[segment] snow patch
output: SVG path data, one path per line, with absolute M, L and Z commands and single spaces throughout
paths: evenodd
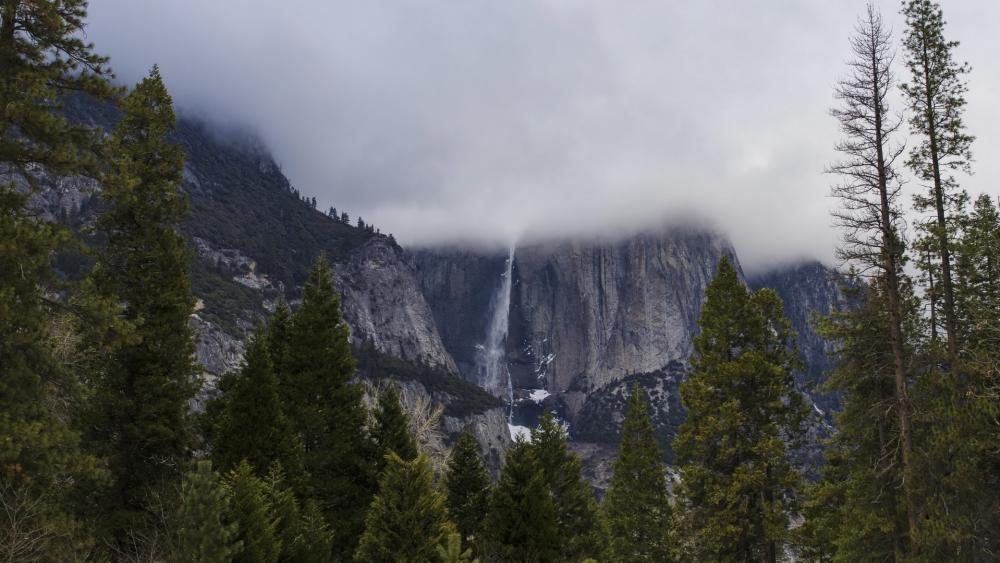
M 530 399 L 537 404 L 540 404 L 545 399 L 551 395 L 547 390 L 543 389 L 536 389 L 532 390 L 529 396 Z
M 508 427 L 513 440 L 517 440 L 519 437 L 529 442 L 531 441 L 531 430 L 527 427 L 508 423 Z

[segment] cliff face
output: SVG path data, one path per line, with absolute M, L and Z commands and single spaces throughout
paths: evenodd
M 824 316 L 849 306 L 838 287 L 844 280 L 840 274 L 818 262 L 806 262 L 780 268 L 750 277 L 747 282 L 755 289 L 767 287 L 775 290 L 785 303 L 785 313 L 791 322 L 797 334 L 797 341 L 804 367 L 803 372 L 798 374 L 797 381 L 828 418 L 831 411 L 839 407 L 836 395 L 826 394 L 817 389 L 835 364 L 830 355 L 834 345 L 817 334 L 814 322 L 816 315 Z
M 568 420 L 573 421 L 590 397 L 631 375 L 653 372 L 688 358 L 705 287 L 710 281 L 722 255 L 736 258 L 728 241 L 712 233 L 686 230 L 667 230 L 659 233 L 639 235 L 620 241 L 564 241 L 525 246 L 515 249 L 506 355 L 512 379 L 522 398 L 532 390 L 543 390 L 551 397 L 542 399 L 558 406 Z M 477 381 L 475 347 L 482 344 L 492 315 L 491 297 L 500 285 L 507 252 L 481 253 L 453 250 L 417 251 L 416 260 L 421 284 L 447 347 L 467 379 Z
M 399 247 L 384 237 L 374 237 L 352 252 L 347 260 L 333 265 L 335 283 L 342 298 L 342 307 L 345 319 L 351 328 L 353 337 L 369 340 L 379 351 L 405 360 L 438 368 L 457 376 L 458 370 L 454 361 L 445 348 L 430 308 L 424 298 L 415 274 L 415 268 L 409 256 Z
M 516 381 L 526 386 L 533 376 L 549 392 L 562 398 L 571 420 L 592 394 L 630 375 L 658 371 L 672 362 L 683 362 L 688 358 L 705 289 L 723 255 L 736 258 L 727 240 L 710 233 L 673 230 L 660 233 L 639 235 L 620 242 L 574 242 L 526 247 L 517 251 L 511 317 L 510 345 Z

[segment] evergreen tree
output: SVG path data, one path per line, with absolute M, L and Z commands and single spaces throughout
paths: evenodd
M 693 373 L 679 388 L 686 414 L 673 445 L 682 478 L 678 496 L 683 505 L 695 553 L 700 559 L 720 561 L 777 561 L 787 541 L 789 521 L 794 508 L 795 488 L 801 477 L 792 467 L 785 441 L 801 434 L 801 425 L 807 413 L 805 403 L 793 384 L 792 371 L 798 356 L 791 343 L 791 324 L 784 316 L 781 300 L 771 289 L 762 289 L 752 295 L 742 283 L 731 262 L 724 256 L 706 294 L 699 321 L 700 332 L 694 339 Z
M 559 540 L 555 506 L 545 481 L 545 477 L 529 443 L 519 436 L 506 453 L 505 464 L 499 480 L 493 491 L 489 510 L 483 524 L 483 537 L 482 552 L 500 561 L 541 563 L 559 560 Z
M 212 456 L 219 468 L 224 471 L 235 468 L 242 460 L 246 460 L 258 475 L 262 475 L 276 463 L 296 480 L 302 480 L 302 443 L 284 414 L 279 395 L 277 380 L 273 371 L 264 330 L 259 328 L 249 341 L 240 373 L 229 383 L 222 399 L 224 405 L 218 425 L 213 434 L 214 441 Z
M 1000 211 L 988 195 L 982 194 L 974 203 L 972 211 L 964 221 L 963 234 L 959 248 L 957 297 L 959 316 L 964 333 L 961 338 L 968 343 L 968 350 L 973 351 L 973 355 L 984 359 L 990 355 L 988 351 L 1000 349 L 996 344 L 1000 343 Z
M 302 508 L 292 489 L 286 484 L 284 476 L 276 466 L 270 472 L 265 482 L 266 488 L 266 497 L 272 513 L 276 520 L 276 534 L 281 543 L 281 552 L 279 560 L 298 563 L 324 563 L 329 561 L 332 548 L 332 534 L 315 501 L 307 500 Z
M 103 198 L 108 208 L 97 220 L 98 227 L 107 235 L 107 244 L 92 274 L 95 284 L 104 295 L 114 296 L 124 304 L 120 316 L 132 326 L 131 334 L 115 341 L 96 383 L 97 419 L 93 421 L 90 442 L 97 452 L 107 455 L 114 480 L 103 510 L 120 541 L 131 529 L 142 528 L 147 499 L 179 481 L 182 469 L 191 455 L 194 435 L 189 415 L 189 403 L 197 389 L 194 340 L 187 323 L 194 304 L 188 277 L 188 251 L 176 227 L 186 214 L 187 202 L 180 189 L 183 152 L 178 145 L 167 142 L 164 136 L 173 128 L 175 119 L 171 101 L 156 66 L 122 102 L 123 115 L 110 137 L 108 151 L 112 156 L 111 169 L 104 179 Z
M 226 492 L 220 481 L 218 474 L 213 471 L 210 461 L 197 462 L 196 468 L 184 476 L 181 489 L 179 508 L 177 514 L 177 537 L 171 560 L 176 562 L 229 563 L 235 554 L 239 552 L 241 546 L 232 539 L 235 534 L 235 526 L 226 520 L 228 509 Z
M 228 474 L 225 484 L 228 492 L 230 513 L 229 518 L 236 526 L 235 539 L 241 543 L 242 549 L 233 559 L 234 563 L 277 563 L 283 544 L 278 536 L 278 522 L 273 513 L 267 497 L 266 483 L 254 474 L 253 468 L 244 461 Z
M 87 4 L 86 0 L 4 0 L 0 6 L 0 104 L 5 110 L 0 116 L 0 161 L 28 183 L 34 183 L 33 167 L 40 166 L 50 173 L 64 175 L 96 172 L 95 150 L 101 136 L 93 128 L 71 123 L 60 111 L 60 101 L 67 93 L 80 92 L 106 99 L 116 93 L 107 80 L 113 76 L 106 64 L 108 59 L 94 53 L 93 46 L 83 40 Z
M 480 534 L 481 526 L 489 507 L 491 481 L 480 454 L 478 443 L 470 432 L 466 429 L 459 436 L 449 458 L 445 483 L 447 494 L 447 504 L 449 516 L 461 536 L 463 546 L 469 546 Z
M 98 476 L 94 460 L 80 453 L 78 433 L 66 422 L 74 413 L 64 407 L 78 400 L 74 373 L 64 368 L 54 346 L 58 306 L 51 301 L 56 289 L 50 264 L 56 251 L 68 239 L 62 230 L 36 216 L 29 208 L 39 169 L 56 174 L 96 174 L 94 152 L 101 136 L 91 128 L 70 123 L 60 111 L 60 101 L 67 92 L 81 91 L 104 99 L 113 93 L 105 58 L 94 54 L 92 45 L 81 40 L 87 4 L 82 0 L 4 1 L 0 5 L 0 108 L 0 164 L 8 178 L 0 182 L 0 499 L 8 519 L 18 518 L 18 527 L 11 520 L 0 519 L 0 558 L 22 561 L 54 560 L 77 546 L 66 546 L 77 539 L 76 525 L 70 517 L 70 495 L 83 481 Z
M 825 385 L 841 394 L 843 408 L 837 415 L 837 429 L 826 448 L 827 465 L 823 468 L 821 481 L 810 487 L 804 512 L 807 519 L 802 531 L 809 551 L 825 561 L 904 561 L 907 556 L 909 537 L 906 500 L 900 482 L 899 418 L 894 411 L 896 405 L 894 351 L 885 337 L 891 320 L 882 301 L 886 297 L 879 284 L 865 284 L 856 280 L 842 287 L 848 302 L 857 303 L 856 307 L 833 314 L 820 325 L 821 334 L 836 345 L 835 354 L 837 365 Z
M 908 282 L 903 272 L 906 259 L 904 244 L 900 232 L 903 221 L 898 202 L 902 186 L 895 165 L 906 149 L 894 140 L 902 123 L 890 113 L 889 105 L 894 85 L 892 70 L 894 55 L 891 34 L 875 7 L 869 3 L 850 41 L 854 58 L 849 63 L 850 73 L 837 84 L 836 97 L 841 104 L 830 112 L 840 123 L 845 138 L 835 146 L 843 158 L 827 170 L 843 180 L 832 187 L 832 194 L 841 201 L 842 207 L 833 213 L 835 223 L 842 228 L 842 244 L 837 250 L 838 257 L 879 285 L 881 296 L 875 302 L 885 307 L 887 322 L 885 336 L 892 352 L 895 405 L 893 411 L 898 420 L 899 467 L 910 535 L 916 535 L 919 517 L 915 487 L 913 424 L 913 409 L 909 386 L 912 379 L 911 347 L 904 326 L 907 321 L 906 289 Z
M 417 447 L 409 430 L 407 417 L 402 408 L 399 393 L 394 383 L 390 383 L 379 397 L 377 407 L 375 411 L 372 432 L 373 441 L 379 452 L 379 472 L 385 464 L 385 457 L 390 452 L 395 452 L 404 462 L 417 458 Z
M 602 507 L 609 534 L 609 560 L 616 562 L 647 561 L 671 561 L 675 559 L 671 544 L 672 512 L 669 500 L 662 452 L 657 444 L 652 421 L 648 414 L 646 396 L 639 386 L 635 385 L 631 391 L 622 431 L 622 437 L 617 458 L 614 463 L 612 479 Z
M 996 380 L 1000 339 L 1000 283 L 997 276 L 997 258 L 1000 254 L 1000 219 L 989 197 L 983 196 L 976 201 L 972 214 L 962 218 L 965 233 L 956 243 L 956 315 L 960 319 L 959 356 L 949 363 L 944 363 L 933 346 L 923 348 L 918 356 L 921 374 L 915 385 L 916 419 L 921 424 L 919 481 L 922 516 L 914 554 L 924 560 L 988 560 L 1000 544 L 1000 524 L 981 516 L 1000 511 L 1000 456 L 996 449 L 998 406 Z
M 568 450 L 566 443 L 566 431 L 555 419 L 551 412 L 546 411 L 541 418 L 538 428 L 532 431 L 531 444 L 554 502 L 556 510 L 560 553 L 568 560 L 577 561 L 587 557 L 599 557 L 603 555 L 604 539 L 597 513 L 597 505 L 589 485 L 582 477 L 582 463 L 579 457 Z
M 365 528 L 355 555 L 355 561 L 372 562 L 428 562 L 437 560 L 437 548 L 453 531 L 453 526 L 448 522 L 444 496 L 435 489 L 429 461 L 423 454 L 412 460 L 404 460 L 391 450 L 387 456 L 387 464 L 379 481 L 379 491 L 372 503 L 365 520 Z
M 303 303 L 290 318 L 286 342 L 280 343 L 273 322 L 271 346 L 286 349 L 285 356 L 278 374 L 281 393 L 286 412 L 304 443 L 304 463 L 309 479 L 306 489 L 309 497 L 316 499 L 333 528 L 335 555 L 345 559 L 352 553 L 364 526 L 364 515 L 377 486 L 375 470 L 375 450 L 365 430 L 367 414 L 363 405 L 361 388 L 351 381 L 355 367 L 349 341 L 349 330 L 341 316 L 339 298 L 333 288 L 328 263 L 321 255 L 313 266 L 303 290 Z
M 969 72 L 968 65 L 954 61 L 953 52 L 959 43 L 944 39 L 944 19 L 940 6 L 931 0 L 904 0 L 903 9 L 907 27 L 903 39 L 905 62 L 911 73 L 911 81 L 901 87 L 909 102 L 911 131 L 921 139 L 911 152 L 907 163 L 921 180 L 927 183 L 928 193 L 915 198 L 918 210 L 932 212 L 933 220 L 923 225 L 928 237 L 933 240 L 935 253 L 940 261 L 939 281 L 949 354 L 953 362 L 958 354 L 958 318 L 955 306 L 953 264 L 955 221 L 967 196 L 959 190 L 955 179 L 950 173 L 957 170 L 969 172 L 972 137 L 965 132 L 962 116 L 965 105 L 964 95 L 967 89 L 963 76 Z

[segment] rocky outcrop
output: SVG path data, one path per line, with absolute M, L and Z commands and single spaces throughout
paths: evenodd
M 348 260 L 332 265 L 336 286 L 342 297 L 342 308 L 345 319 L 351 328 L 353 337 L 370 341 L 381 352 L 409 361 L 435 367 L 457 376 L 458 369 L 439 336 L 434 318 L 425 300 L 415 274 L 415 268 L 402 249 L 384 237 L 373 237 L 353 252 Z

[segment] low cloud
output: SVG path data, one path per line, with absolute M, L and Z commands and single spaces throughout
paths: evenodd
M 295 186 L 321 203 L 358 215 L 412 245 L 464 242 L 505 244 L 524 235 L 551 236 L 621 232 L 678 220 L 701 223 L 728 233 L 750 270 L 805 256 L 829 260 L 838 234 L 830 227 L 828 187 L 833 179 L 822 174 L 839 133 L 828 114 L 834 85 L 849 54 L 847 39 L 862 2 L 631 2 L 550 0 L 509 2 L 409 0 L 251 2 L 246 0 L 91 0 L 88 34 L 126 82 L 135 81 L 158 62 L 180 108 L 226 122 L 244 124 L 258 130 Z M 1000 88 L 1000 75 L 992 61 L 1000 42 L 987 22 L 1000 21 L 1000 6 L 984 1 L 945 4 L 949 35 L 963 42 L 958 54 L 973 63 L 968 120 L 976 141 L 977 175 L 964 183 L 972 191 L 999 190 L 1000 166 L 987 157 L 1000 148 L 1000 112 L 989 97 Z M 900 30 L 896 2 L 882 8 Z

